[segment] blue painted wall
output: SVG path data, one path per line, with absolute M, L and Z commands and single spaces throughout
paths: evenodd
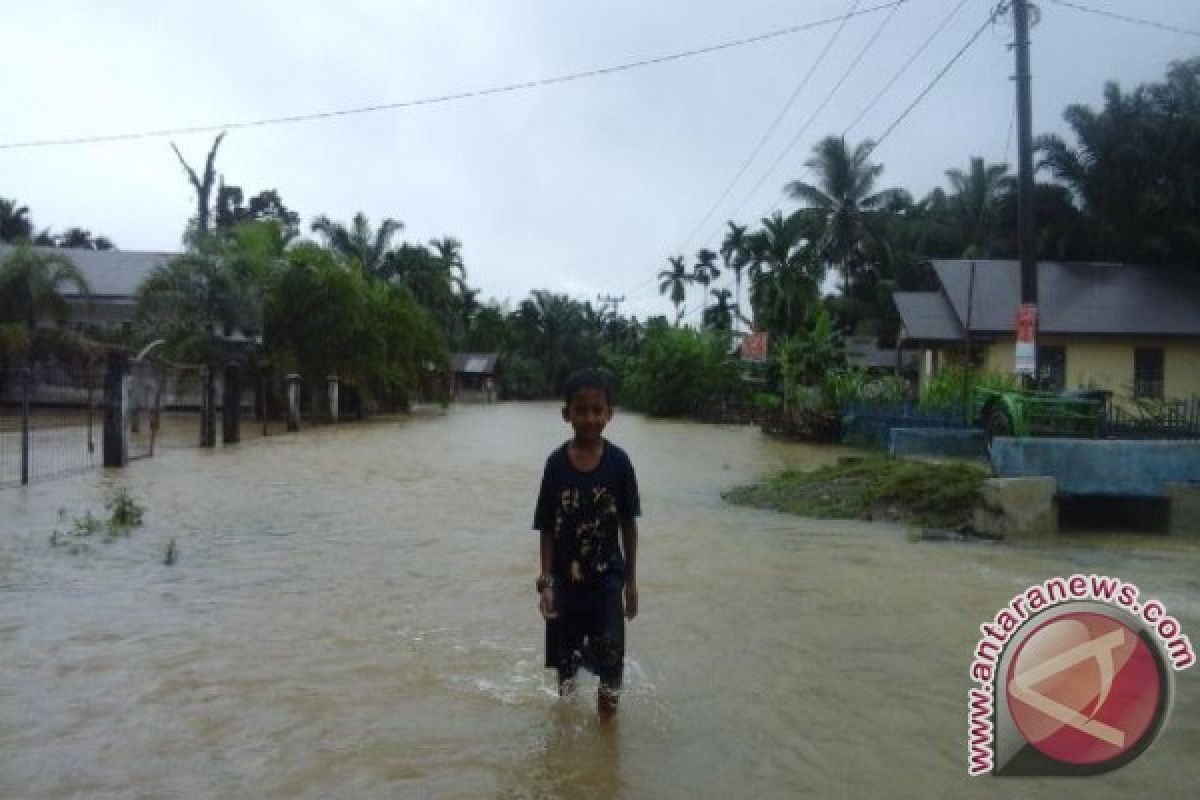
M 1152 441 L 998 437 L 992 441 L 990 456 L 993 469 L 997 477 L 1053 476 L 1057 479 L 1059 492 L 1065 494 L 1165 496 L 1167 483 L 1200 482 L 1200 441 Z
M 982 430 L 970 429 L 932 428 L 917 427 L 905 428 L 898 427 L 890 429 L 889 454 L 895 456 L 929 456 L 982 458 L 988 455 L 986 435 Z

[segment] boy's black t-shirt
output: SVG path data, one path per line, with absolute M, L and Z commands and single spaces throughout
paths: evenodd
M 619 543 L 619 519 L 636 517 L 641 515 L 639 494 L 635 473 L 627 454 L 619 447 L 606 440 L 600 462 L 592 471 L 582 472 L 571 464 L 565 444 L 554 451 L 547 459 L 536 508 L 533 528 L 550 531 L 554 539 L 554 575 L 568 590 L 603 586 L 608 578 L 624 578 L 625 566 Z

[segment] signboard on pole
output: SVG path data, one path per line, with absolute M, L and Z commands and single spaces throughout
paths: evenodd
M 748 334 L 742 341 L 740 354 L 743 361 L 766 361 L 768 352 L 768 334 L 764 331 Z
M 1018 308 L 1016 326 L 1015 365 L 1015 373 L 1023 375 L 1036 375 L 1036 349 L 1037 305 L 1032 303 L 1024 303 Z

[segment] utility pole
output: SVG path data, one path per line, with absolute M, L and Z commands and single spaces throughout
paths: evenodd
M 1015 40 L 1018 153 L 1018 244 L 1021 279 L 1021 306 L 1018 312 L 1016 358 L 1016 372 L 1036 376 L 1036 328 L 1038 293 L 1036 244 L 1035 239 L 1033 153 L 1029 25 L 1029 0 L 1012 0 Z
M 619 305 L 625 301 L 625 295 L 617 296 L 606 294 L 604 295 L 597 295 L 597 301 L 601 303 L 605 307 L 612 304 L 614 316 L 619 316 Z

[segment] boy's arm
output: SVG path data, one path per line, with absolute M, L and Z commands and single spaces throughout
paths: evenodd
M 620 530 L 626 570 L 625 595 L 625 605 L 626 615 L 629 620 L 635 618 L 638 612 L 637 563 L 638 530 L 636 518 L 631 517 L 620 519 Z
M 551 531 L 543 529 L 540 532 L 540 576 L 547 577 L 551 577 L 553 573 L 554 543 Z
M 552 577 L 553 573 L 554 548 L 553 535 L 549 529 L 540 529 L 540 577 L 545 578 Z M 539 609 L 545 619 L 552 619 L 556 617 L 557 613 L 554 607 L 554 588 L 551 584 L 539 592 Z

